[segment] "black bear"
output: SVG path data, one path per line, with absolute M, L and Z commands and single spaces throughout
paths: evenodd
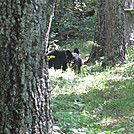
M 73 53 L 71 54 L 73 54 L 72 65 L 72 69 L 76 72 L 80 73 L 81 72 L 82 60 L 82 59 L 79 55 L 79 50 L 76 48 L 75 48 Z
M 62 69 L 64 72 L 67 68 L 67 63 L 68 63 L 73 59 L 73 55 L 71 51 L 69 50 L 54 50 L 46 54 L 47 56 L 49 68 L 54 67 L 54 69 Z
M 79 55 L 79 50 L 77 48 L 73 50 L 75 51 L 73 52 L 71 52 L 71 51 L 67 49 L 68 50 L 55 50 L 51 51 L 45 55 L 47 55 L 47 56 L 49 68 L 54 67 L 54 69 L 63 69 L 61 70 L 66 71 L 67 67 L 67 64 L 71 62 L 72 63 L 71 68 L 76 72 L 80 73 L 81 71 L 81 69 L 80 69 L 82 65 L 82 60 L 80 56 Z

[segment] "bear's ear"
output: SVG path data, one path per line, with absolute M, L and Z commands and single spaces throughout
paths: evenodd
M 78 48 L 75 48 L 74 51 L 76 53 L 79 55 L 79 51 Z
M 66 54 L 68 59 L 72 59 L 73 57 L 73 55 L 71 51 L 70 50 L 66 50 Z

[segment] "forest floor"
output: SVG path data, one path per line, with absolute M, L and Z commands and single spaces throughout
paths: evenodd
M 75 74 L 70 68 L 64 73 L 60 70 L 49 69 L 50 80 L 50 84 L 52 92 L 53 107 L 54 127 L 55 134 L 134 134 L 134 52 L 132 47 L 129 52 L 127 58 L 128 58 L 125 64 L 120 66 L 110 67 L 103 69 L 99 60 L 94 63 L 90 63 L 82 66 L 82 72 L 79 74 Z
M 103 56 L 99 60 L 92 63 L 91 62 L 86 65 L 82 65 L 82 70 L 80 74 L 75 74 L 69 67 L 65 73 L 60 70 L 49 69 L 50 82 L 50 86 L 52 91 L 53 111 L 54 123 L 54 134 L 134 134 L 134 47 L 128 49 L 127 58 L 124 65 L 117 65 L 113 67 L 108 67 L 105 69 L 102 68 L 102 62 L 104 58 Z M 77 48 L 80 50 L 80 54 L 83 60 L 83 62 L 87 60 L 94 44 L 94 39 L 96 20 L 96 14 L 90 17 L 78 17 L 70 14 L 71 7 L 69 6 L 64 12 L 60 10 L 57 11 L 52 24 L 50 39 L 51 42 L 49 46 L 50 50 L 53 49 L 72 49 Z M 88 1 L 89 3 L 86 8 L 88 9 L 91 4 L 90 2 L 95 2 L 93 1 Z M 95 7 L 90 7 L 93 9 Z M 78 7 L 74 7 L 77 9 Z

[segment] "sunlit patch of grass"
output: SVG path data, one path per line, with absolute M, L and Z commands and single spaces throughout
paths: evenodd
M 116 118 L 116 119 L 109 117 L 104 117 L 106 118 L 101 118 L 103 119 L 99 122 L 101 126 L 106 127 L 113 126 L 113 125 L 118 123 L 119 120 Z
M 53 69 L 49 69 L 49 74 L 51 77 L 52 79 L 52 77 L 56 78 L 59 77 L 57 78 L 61 77 L 67 80 L 73 79 L 75 77 L 75 73 L 73 71 L 72 72 L 70 68 L 68 69 L 66 69 L 68 70 L 63 72 L 61 69 L 55 70 L 52 68 Z
M 112 134 L 119 133 L 132 133 L 134 130 L 133 125 L 134 127 L 134 67 L 134 62 L 129 63 L 129 62 L 121 66 L 117 66 L 103 70 L 99 63 L 92 65 L 82 65 L 82 74 L 75 74 L 70 68 L 63 72 L 60 70 L 49 69 L 50 83 L 52 91 L 53 103 L 53 114 L 55 122 L 54 124 L 60 128 L 54 132 L 70 134 L 87 133 L 91 134 L 98 133 Z

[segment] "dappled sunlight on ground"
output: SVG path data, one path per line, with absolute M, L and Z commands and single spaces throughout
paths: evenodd
M 71 69 L 67 69 L 67 71 L 63 72 L 60 70 L 49 69 L 50 83 L 52 90 L 52 96 L 54 108 L 53 111 L 54 111 L 55 127 L 56 127 L 55 131 L 62 132 L 60 133 L 68 132 L 76 134 L 81 133 L 87 133 L 92 132 L 90 133 L 98 132 L 106 134 L 114 134 L 114 132 L 121 133 L 131 132 L 134 130 L 133 126 L 134 108 L 134 96 L 133 98 L 134 92 L 134 71 L 133 64 L 126 64 L 126 65 L 114 67 L 101 71 L 92 72 L 89 66 L 84 66 L 84 70 L 90 71 L 88 72 L 79 74 L 75 74 Z
M 67 80 L 70 80 L 75 78 L 76 76 L 74 72 L 70 70 L 72 69 L 69 69 L 71 68 L 67 69 L 68 70 L 63 72 L 61 69 L 56 70 L 52 69 L 49 69 L 50 78 L 51 77 L 62 77 Z

